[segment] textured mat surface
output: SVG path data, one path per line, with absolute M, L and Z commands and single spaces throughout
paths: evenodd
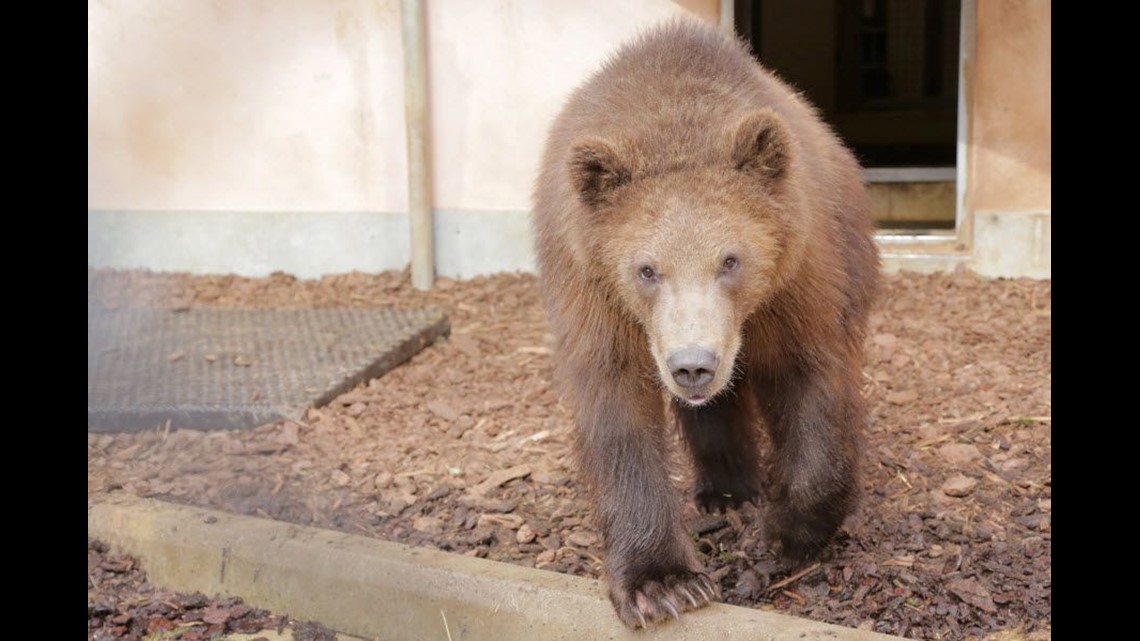
M 153 429 L 171 421 L 171 427 L 206 429 L 252 427 L 280 418 L 300 418 L 306 407 L 322 405 L 365 379 L 377 377 L 406 360 L 450 330 L 443 310 L 371 309 L 201 309 L 180 311 L 137 309 L 109 310 L 88 306 L 88 431 Z

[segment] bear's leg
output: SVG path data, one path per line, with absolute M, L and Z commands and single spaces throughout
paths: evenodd
M 829 372 L 809 372 L 791 368 L 777 375 L 757 378 L 753 384 L 761 412 L 771 437 L 773 447 L 772 464 L 766 486 L 769 508 L 766 518 L 767 536 L 773 549 L 787 562 L 798 564 L 814 558 L 830 540 L 854 506 L 857 490 L 858 439 L 865 421 L 864 405 L 853 377 L 840 370 Z
M 695 499 L 699 508 L 706 512 L 723 512 L 729 508 L 739 508 L 745 501 L 756 505 L 761 486 L 757 433 L 759 420 L 750 394 L 738 394 L 733 390 L 727 390 L 702 407 L 692 407 L 674 399 L 671 403 L 696 469 Z
M 595 370 L 587 376 L 576 377 L 579 387 L 577 446 L 581 470 L 593 494 L 595 511 L 606 549 L 605 572 L 609 595 L 620 618 L 630 627 L 642 627 L 685 610 L 701 607 L 717 596 L 715 584 L 699 571 L 700 567 L 680 519 L 680 498 L 668 477 L 666 431 L 661 393 L 649 377 L 599 375 Z

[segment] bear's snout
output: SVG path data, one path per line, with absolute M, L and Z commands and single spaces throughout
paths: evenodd
M 713 380 L 719 363 L 719 357 L 711 351 L 697 347 L 688 347 L 672 353 L 667 360 L 667 365 L 675 381 L 683 388 L 690 389 L 706 386 Z

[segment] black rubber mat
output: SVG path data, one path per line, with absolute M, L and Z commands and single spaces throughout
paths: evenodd
M 366 309 L 305 309 L 295 310 L 233 309 L 159 310 L 135 309 L 111 310 L 88 306 L 88 431 L 140 430 L 165 426 L 202 429 L 254 427 L 279 418 L 299 419 L 309 406 L 319 407 L 365 379 L 378 377 L 449 332 L 448 320 L 442 310 Z

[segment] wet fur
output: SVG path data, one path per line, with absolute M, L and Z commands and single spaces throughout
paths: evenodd
M 536 187 L 534 226 L 541 288 L 554 340 L 556 375 L 577 414 L 576 455 L 606 548 L 605 575 L 615 609 L 626 625 L 641 627 L 709 602 L 716 588 L 703 573 L 680 521 L 681 500 L 667 476 L 667 411 L 676 415 L 697 472 L 696 502 L 702 509 L 719 511 L 764 497 L 766 535 L 786 560 L 796 564 L 819 554 L 856 503 L 860 438 L 867 416 L 860 392 L 862 352 L 868 313 L 878 290 L 878 262 L 863 182 L 857 162 L 805 101 L 751 58 L 742 44 L 705 25 L 687 20 L 665 24 L 626 45 L 572 95 L 551 128 Z M 650 351 L 653 302 L 628 275 L 633 255 L 655 241 L 670 249 L 662 259 L 679 271 L 707 258 L 698 252 L 747 238 L 746 269 L 737 282 L 716 285 L 730 292 L 727 315 L 739 340 L 728 388 L 699 407 L 661 400 L 662 374 Z M 769 478 L 761 478 L 757 429 L 766 428 L 773 447 Z M 677 211 L 730 212 L 696 219 L 666 212 L 678 198 L 684 201 Z M 684 234 L 696 242 L 677 243 Z

